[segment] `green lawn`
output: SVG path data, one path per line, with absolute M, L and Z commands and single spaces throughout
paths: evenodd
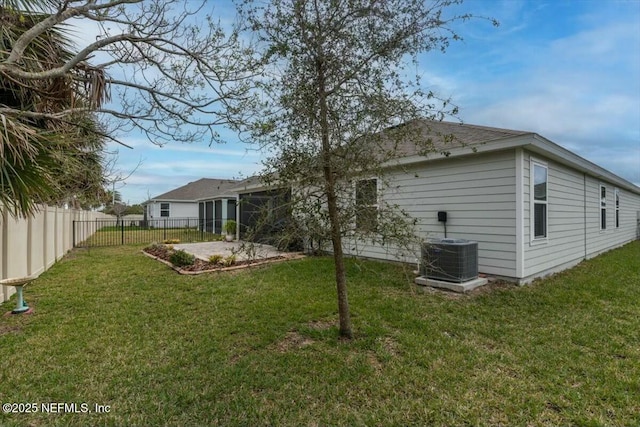
M 222 240 L 225 237 L 219 234 L 207 232 L 202 232 L 194 228 L 155 228 L 123 227 L 107 226 L 101 228 L 84 241 L 75 243 L 77 247 L 83 247 L 109 246 L 127 244 L 138 244 L 158 242 L 162 242 L 166 240 L 178 240 L 182 243 L 193 242 L 216 241 Z
M 332 264 L 328 258 L 306 259 L 232 273 L 184 277 L 140 253 L 141 246 L 75 250 L 27 288 L 25 295 L 36 312 L 29 316 L 0 317 L 0 402 L 38 403 L 57 402 L 109 405 L 110 413 L 0 414 L 0 425 L 580 425 L 640 425 L 640 242 L 635 242 L 551 278 L 525 287 L 503 286 L 469 296 L 416 292 L 401 267 L 373 262 L 348 264 L 350 298 L 356 339 L 348 343 L 337 339 L 337 319 Z M 13 301 L 2 305 L 2 312 L 12 309 Z

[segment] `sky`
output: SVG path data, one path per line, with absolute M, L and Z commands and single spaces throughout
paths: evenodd
M 640 185 L 640 0 L 619 1 L 611 0 L 530 0 L 467 0 L 453 11 L 495 18 L 501 23 L 496 29 L 487 20 L 477 19 L 458 24 L 454 28 L 464 40 L 451 44 L 446 53 L 432 52 L 421 55 L 419 69 L 424 85 L 443 97 L 450 97 L 460 108 L 459 117 L 465 123 L 535 132 L 636 185 Z M 221 127 L 220 132 L 228 142 L 209 146 L 208 142 L 187 144 L 171 143 L 158 147 L 139 135 L 131 134 L 119 138 L 134 149 L 128 149 L 109 144 L 110 149 L 119 151 L 116 168 L 123 176 L 133 172 L 125 181 L 116 185 L 125 203 L 136 204 L 201 178 L 240 178 L 249 176 L 260 170 L 262 155 L 251 146 L 239 142 L 232 132 Z M 232 7 L 218 8 L 228 14 Z

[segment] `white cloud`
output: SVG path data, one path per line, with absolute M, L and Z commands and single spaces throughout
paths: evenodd
M 533 25 L 513 40 L 506 38 L 490 48 L 497 61 L 487 61 L 481 76 L 474 74 L 459 74 L 458 86 L 463 93 L 461 114 L 465 122 L 534 131 L 633 182 L 640 182 L 640 51 L 636 47 L 640 45 L 640 8 L 630 14 L 614 13 L 598 3 L 590 3 L 594 8 L 607 9 L 607 13 L 597 14 L 601 19 L 584 19 L 578 14 L 564 17 L 566 26 L 556 38 L 540 32 Z M 572 34 L 571 25 L 577 25 Z
M 125 184 L 120 190 L 125 200 L 129 200 L 133 203 L 140 202 L 152 197 L 201 178 L 217 178 L 240 179 L 255 174 L 262 168 L 258 162 L 238 162 L 231 159 L 222 159 L 213 161 L 193 159 L 179 160 L 157 159 L 150 162 L 145 162 L 127 179 Z
M 260 168 L 260 164 L 253 162 L 231 162 L 223 160 L 217 161 L 198 160 L 176 161 L 171 161 L 158 161 L 145 164 L 141 169 L 145 171 L 152 170 L 160 170 L 169 173 L 172 171 L 178 172 L 187 171 L 197 171 L 208 172 L 208 176 L 222 173 L 228 174 L 229 172 L 234 173 L 241 171 L 255 171 Z
M 534 131 L 633 182 L 640 182 L 640 50 L 640 11 L 634 2 L 624 3 L 580 2 L 576 4 L 506 0 L 501 2 L 471 2 L 463 4 L 462 11 L 497 18 L 503 23 L 497 30 L 482 20 L 461 24 L 460 31 L 466 41 L 452 44 L 445 56 L 433 51 L 424 60 L 424 68 L 419 69 L 425 85 L 444 97 L 453 96 L 453 101 L 461 106 L 464 122 Z M 256 163 L 262 156 L 256 152 L 247 152 L 239 145 L 215 146 L 169 144 L 162 148 L 152 145 L 145 138 L 127 137 L 123 141 L 135 147 L 135 151 L 121 150 L 128 157 L 140 150 L 147 161 L 124 188 L 142 192 L 139 188 L 147 186 L 156 190 L 150 192 L 155 195 L 202 177 L 230 177 L 240 171 L 248 175 L 260 168 Z

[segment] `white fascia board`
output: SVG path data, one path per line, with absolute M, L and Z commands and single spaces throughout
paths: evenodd
M 194 203 L 197 201 L 195 200 L 175 199 L 153 199 L 148 202 L 155 203 L 165 202 L 176 203 Z
M 382 167 L 387 167 L 404 166 L 417 163 L 429 162 L 435 160 L 451 158 L 498 151 L 520 147 L 525 147 L 533 142 L 535 134 L 531 134 L 521 135 L 514 137 L 500 139 L 477 144 L 471 144 L 461 147 L 455 147 L 448 150 L 449 156 L 436 151 L 427 155 L 429 156 L 417 155 L 390 160 L 384 163 Z
M 640 194 L 640 188 L 632 183 L 593 163 L 537 134 L 536 134 L 531 144 L 527 149 L 534 152 L 578 170 L 598 179 L 613 183 L 634 193 Z
M 209 201 L 221 199 L 236 199 L 238 195 L 238 192 L 226 192 L 228 193 L 223 193 L 218 195 L 199 198 L 195 200 L 196 202 Z
M 284 188 L 286 186 L 281 184 L 280 185 L 274 184 L 276 185 L 266 185 L 260 182 L 260 183 L 249 184 L 241 187 L 236 187 L 230 190 L 237 194 L 243 194 L 257 192 L 273 190 L 280 188 Z
M 587 160 L 549 140 L 535 133 L 523 135 L 459 147 L 452 148 L 447 156 L 438 152 L 431 153 L 427 156 L 416 155 L 392 160 L 385 163 L 384 167 L 395 167 L 428 162 L 436 160 L 504 150 L 521 147 L 562 164 L 566 165 L 593 177 L 613 183 L 634 193 L 640 194 L 640 187 Z

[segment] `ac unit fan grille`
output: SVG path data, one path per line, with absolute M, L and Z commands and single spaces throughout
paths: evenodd
M 439 239 L 437 240 L 432 240 L 422 245 L 421 255 L 422 257 L 422 265 L 421 274 L 429 278 L 459 283 L 474 279 L 478 277 L 478 243 L 462 239 Z

